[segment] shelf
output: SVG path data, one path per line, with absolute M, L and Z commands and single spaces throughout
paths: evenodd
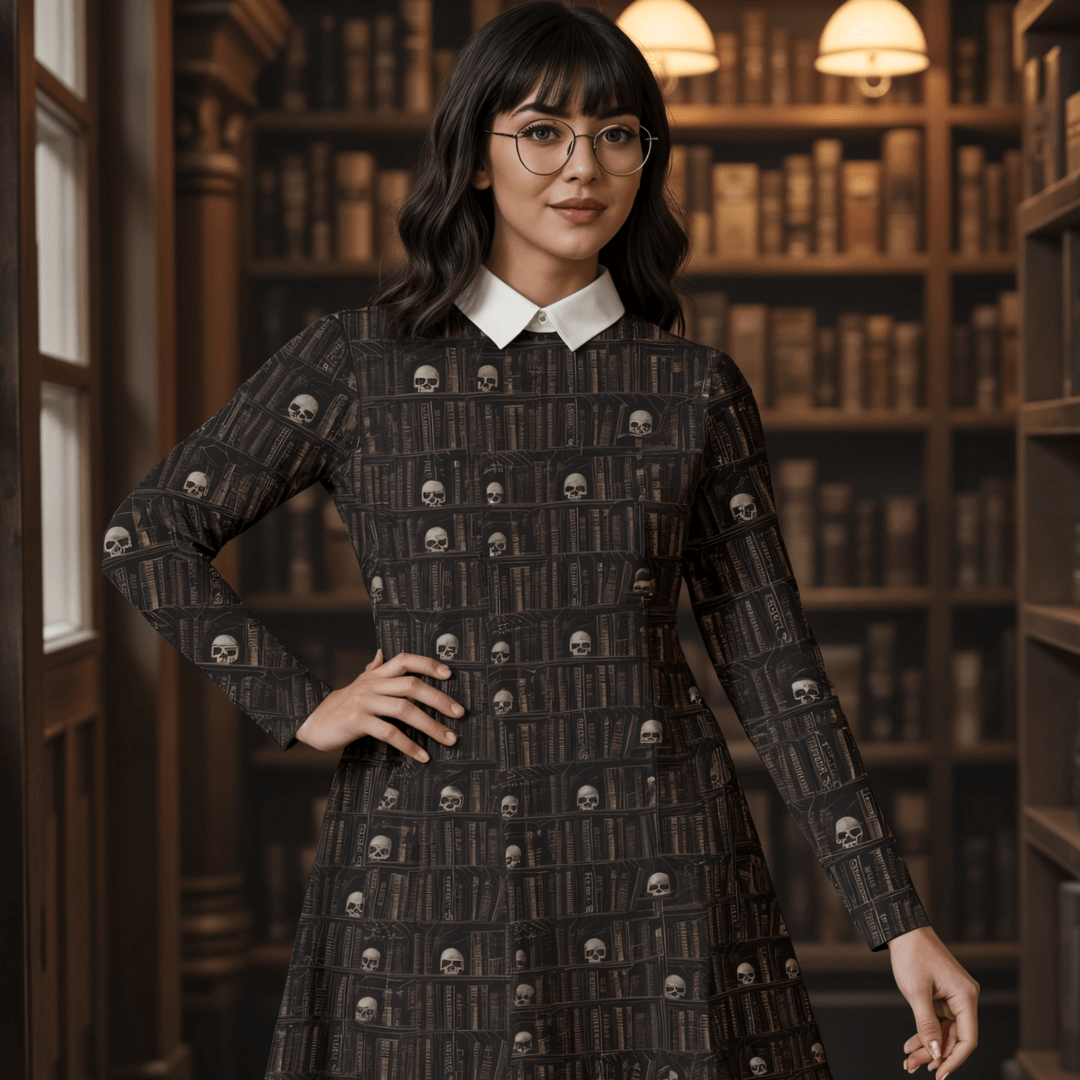
M 413 137 L 426 135 L 432 123 L 433 113 L 408 113 L 398 110 L 375 111 L 371 110 L 358 111 L 339 109 L 325 109 L 300 112 L 268 111 L 256 112 L 252 119 L 253 130 L 280 133 L 296 132 L 307 133 L 338 132 L 387 136 Z
M 1080 171 L 1062 178 L 1020 204 L 1018 210 L 1018 230 L 1021 235 L 1043 234 L 1059 232 L 1068 227 L 1080 224 Z
M 1044 32 L 1052 30 L 1074 30 L 1080 17 L 1080 0 L 1018 0 L 1013 13 L 1014 38 L 1019 39 L 1022 34 L 1032 31 L 1037 32 Z
M 949 602 L 955 606 L 983 606 L 987 607 L 1004 606 L 1013 606 L 1017 601 L 1016 591 L 1014 586 L 990 587 L 992 586 L 962 587 L 957 586 L 950 589 L 948 595 Z
M 989 740 L 982 743 L 970 746 L 960 746 L 954 747 L 952 757 L 953 761 L 958 764 L 995 764 L 1005 762 L 1016 762 L 1018 754 L 1018 743 L 1014 740 Z
M 1033 435 L 1080 435 L 1080 396 L 1060 399 L 1027 402 L 1023 404 L 1020 411 L 1020 425 L 1024 434 Z
M 370 613 L 372 609 L 367 592 L 362 589 L 341 589 L 334 591 L 322 591 L 298 594 L 288 593 L 264 593 L 248 595 L 245 599 L 246 606 L 261 613 L 306 615 L 313 614 L 327 614 Z
M 1080 1073 L 1063 1069 L 1060 1065 L 1060 1054 L 1058 1050 L 1039 1050 L 1017 1049 L 1014 1055 L 1023 1072 L 1025 1080 L 1080 1080 Z
M 828 587 L 808 586 L 799 590 L 804 609 L 828 610 L 839 609 L 907 608 L 928 606 L 931 601 L 932 591 L 928 586 L 886 587 L 882 586 L 860 587 L 856 586 Z
M 998 105 L 973 104 L 968 105 L 953 104 L 948 107 L 947 116 L 950 126 L 978 130 L 985 133 L 1004 135 L 1013 134 L 1019 136 L 1022 125 L 1022 106 L 1018 104 Z
M 860 739 L 858 748 L 865 766 L 876 767 L 914 766 L 928 764 L 930 760 L 930 745 L 928 741 L 900 741 L 876 742 Z M 748 738 L 743 737 L 736 739 L 729 739 L 727 745 L 736 769 L 744 770 L 756 768 L 763 769 L 764 765 L 755 748 Z
M 1004 408 L 991 410 L 966 407 L 956 407 L 950 410 L 950 423 L 955 428 L 981 430 L 1011 430 L 1017 425 L 1017 410 Z
M 1080 605 L 1042 605 L 1026 603 L 1021 606 L 1020 630 L 1025 634 L 1061 649 L 1080 655 Z
M 799 257 L 784 255 L 761 255 L 739 258 L 702 257 L 691 261 L 684 272 L 684 277 L 749 276 L 798 276 L 823 274 L 856 276 L 875 275 L 891 275 L 912 276 L 926 273 L 930 265 L 929 255 L 922 253 L 906 256 L 892 256 L 883 254 L 851 255 L 841 253 L 833 255 L 811 254 Z
M 953 252 L 948 258 L 948 267 L 955 274 L 975 275 L 984 274 L 1008 274 L 1015 273 L 1017 268 L 1017 253 L 1008 252 L 987 252 L 976 255 L 964 255 Z
M 1075 878 L 1080 878 L 1080 817 L 1074 807 L 1051 807 L 1025 806 L 1022 810 L 1024 835 L 1030 845 L 1034 847 Z
M 781 409 L 767 408 L 760 411 L 764 430 L 800 431 L 835 430 L 857 431 L 870 430 L 925 430 L 930 424 L 930 411 L 924 408 L 904 412 L 894 409 L 876 409 L 848 410 L 832 407 L 817 407 L 809 409 Z

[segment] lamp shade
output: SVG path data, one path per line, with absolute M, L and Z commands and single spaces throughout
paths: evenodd
M 815 66 L 820 71 L 834 75 L 871 77 L 903 75 L 923 70 L 929 65 L 925 38 L 916 17 L 898 0 L 848 0 L 832 14 L 821 36 Z
M 635 0 L 618 17 L 615 24 L 631 38 L 646 58 L 655 74 L 661 77 L 684 76 L 706 73 L 717 69 L 720 64 L 715 52 L 714 35 L 705 19 L 687 0 Z

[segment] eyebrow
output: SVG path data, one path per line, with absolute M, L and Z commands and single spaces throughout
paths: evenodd
M 551 115 L 565 119 L 569 114 L 546 103 L 538 101 L 533 101 L 520 107 L 510 115 L 516 115 L 522 112 L 530 110 Z M 598 120 L 624 114 L 637 115 L 635 110 L 624 105 L 618 104 L 597 114 Z

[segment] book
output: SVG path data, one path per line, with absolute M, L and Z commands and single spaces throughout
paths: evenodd
M 1007 409 L 1015 409 L 1018 405 L 1018 395 L 1020 335 L 1020 299 L 1019 292 L 1015 290 L 1006 290 L 999 293 L 998 304 L 999 346 L 999 385 L 1001 406 Z
M 793 104 L 811 104 L 817 101 L 817 74 L 814 64 L 818 51 L 817 40 L 801 38 L 791 41 L 791 99 Z
M 433 0 L 399 0 L 399 8 L 402 25 L 401 47 L 402 63 L 402 107 L 407 113 L 427 113 L 433 108 L 432 63 L 433 41 Z
M 759 406 L 763 408 L 768 404 L 767 385 L 768 325 L 768 307 L 763 304 L 732 304 L 728 310 L 728 352 L 735 360 L 748 383 Z
M 1009 477 L 987 476 L 980 479 L 980 494 L 982 505 L 983 549 L 981 584 L 991 587 L 1002 587 L 1011 584 L 1012 576 L 1013 480 Z
M 1005 250 L 1004 224 L 1005 212 L 1005 186 L 1004 165 L 999 162 L 986 162 L 983 169 L 983 204 L 984 214 L 983 223 L 982 250 L 986 252 L 999 252 Z
M 979 65 L 981 54 L 981 45 L 978 37 L 960 36 L 954 41 L 953 89 L 953 102 L 960 104 L 973 104 L 978 101 L 979 89 Z
M 883 527 L 882 568 L 883 584 L 888 587 L 909 587 L 919 584 L 918 542 L 920 509 L 918 496 L 895 494 L 887 496 L 883 502 L 882 523 Z
M 308 56 L 305 26 L 298 22 L 291 22 L 288 30 L 283 58 L 281 101 L 282 110 L 289 113 L 297 113 L 306 111 L 308 107 L 307 72 Z
M 904 412 L 917 409 L 921 399 L 921 388 L 923 324 L 912 321 L 899 321 L 893 323 L 892 356 L 892 402 L 895 409 Z
M 810 155 L 795 154 L 785 156 L 783 164 L 784 188 L 784 250 L 790 256 L 801 256 L 809 254 L 813 248 L 814 204 L 814 190 L 812 160 Z
M 954 492 L 954 579 L 957 586 L 972 587 L 980 585 L 981 543 L 981 501 L 978 492 L 972 491 Z
M 744 8 L 741 12 L 741 47 L 742 101 L 746 104 L 766 104 L 768 87 L 767 70 L 767 11 L 760 8 Z
M 844 161 L 841 166 L 843 251 L 852 254 L 878 253 L 881 249 L 881 161 Z
M 972 340 L 971 327 L 966 324 L 955 324 L 951 327 L 950 344 L 951 391 L 951 401 L 954 406 L 970 406 L 974 404 L 974 376 L 972 362 Z
M 814 489 L 816 485 L 817 461 L 812 458 L 786 458 L 778 461 L 776 468 L 778 519 L 794 576 L 800 588 L 816 584 L 816 573 Z
M 988 888 L 991 878 L 989 837 L 981 834 L 969 834 L 961 838 L 962 895 L 964 900 L 961 910 L 961 938 L 970 941 L 982 941 L 987 939 L 989 927 L 989 905 Z
M 714 37 L 715 47 L 719 65 L 715 73 L 715 84 L 714 93 L 716 103 L 728 105 L 738 103 L 740 78 L 739 65 L 739 45 L 737 32 L 716 31 Z
M 712 168 L 713 222 L 714 232 L 713 240 L 715 252 L 722 257 L 743 257 L 757 255 L 759 250 L 759 166 L 755 163 L 713 163 Z
M 1001 674 L 1001 697 L 1000 738 L 1008 740 L 1016 738 L 1017 688 L 1017 632 L 1015 627 L 1008 627 L 1002 630 L 999 652 L 999 659 Z
M 840 385 L 840 406 L 847 411 L 859 411 L 865 407 L 865 316 L 858 312 L 847 312 L 840 315 L 837 322 L 837 342 Z
M 331 216 L 331 145 L 328 140 L 318 139 L 310 142 L 308 146 L 310 192 L 309 219 L 309 235 L 310 255 L 314 260 L 327 261 L 333 259 L 333 228 Z
M 336 109 L 339 83 L 338 58 L 338 35 L 337 20 L 333 12 L 322 12 L 318 19 L 318 38 L 317 42 L 318 70 L 316 101 L 319 108 L 326 109 Z
M 1065 132 L 1065 99 L 1080 90 L 1080 47 L 1058 44 L 1051 47 L 1043 56 L 1043 185 L 1052 184 L 1066 175 Z
M 694 252 L 699 255 L 715 253 L 713 237 L 712 148 L 709 144 L 691 144 L 686 149 L 686 205 L 689 217 L 688 223 L 690 240 Z
M 881 193 L 885 252 L 894 255 L 909 255 L 921 250 L 922 216 L 922 131 L 916 127 L 887 130 L 882 136 Z
M 1018 933 L 1018 913 L 1017 830 L 1011 827 L 999 828 L 994 837 L 994 857 L 996 902 L 994 938 L 1000 941 L 1016 941 Z
M 1043 189 L 1044 183 L 1043 161 L 1044 155 L 1043 63 L 1041 57 L 1033 56 L 1025 61 L 1022 71 L 1022 134 L 1024 170 L 1023 175 L 1023 196 L 1026 200 Z
M 930 791 L 920 788 L 900 788 L 893 792 L 891 820 L 892 829 L 899 842 L 900 852 L 906 863 L 914 886 L 925 908 L 929 909 L 931 897 L 931 879 L 929 858 L 931 849 L 932 819 Z
M 727 351 L 728 296 L 725 292 L 717 290 L 696 292 L 693 296 L 694 340 L 700 344 L 722 351 Z
M 292 258 L 303 258 L 307 253 L 306 239 L 309 210 L 309 192 L 307 164 L 303 152 L 289 152 L 281 156 L 280 192 L 282 221 L 282 234 L 284 242 L 284 256 Z
M 367 111 L 371 104 L 372 39 L 370 18 L 347 18 L 342 21 L 341 28 L 342 55 L 343 105 L 346 110 L 357 112 Z
M 818 488 L 818 506 L 820 569 L 820 584 L 826 587 L 845 587 L 851 585 L 852 555 L 852 521 L 854 498 L 854 487 L 849 483 L 831 482 L 820 484 Z
M 408 169 L 378 169 L 375 178 L 375 187 L 376 249 L 379 254 L 380 266 L 387 271 L 405 261 L 405 252 L 397 226 L 397 216 L 413 185 L 413 172 Z
M 791 74 L 790 36 L 787 28 L 782 25 L 771 25 L 769 29 L 769 100 L 772 105 L 789 105 L 792 99 Z
M 897 737 L 903 741 L 916 741 L 926 737 L 925 725 L 926 705 L 926 672 L 924 668 L 916 666 L 909 666 L 900 669 L 898 678 L 900 697 L 899 720 Z
M 895 730 L 896 681 L 896 655 L 898 626 L 894 620 L 868 622 L 866 626 L 866 648 L 867 658 L 866 681 L 866 709 L 865 726 L 867 738 L 876 741 L 887 741 L 893 739 Z
M 1065 102 L 1065 123 L 1066 127 L 1065 140 L 1066 173 L 1070 175 L 1080 170 L 1080 92 L 1069 95 Z
M 376 168 L 375 156 L 368 151 L 339 151 L 335 161 L 335 205 L 337 228 L 336 246 L 339 259 L 368 261 L 374 259 L 375 215 L 374 185 Z
M 953 651 L 951 658 L 954 745 L 959 748 L 978 745 L 983 740 L 984 716 L 983 675 L 983 655 L 978 649 L 959 649 Z
M 972 361 L 974 380 L 974 406 L 980 409 L 995 409 L 999 404 L 999 310 L 997 304 L 980 304 L 973 306 L 971 314 L 972 340 Z
M 1002 105 L 1011 103 L 1014 99 L 1012 87 L 1012 35 L 1013 3 L 994 0 L 984 10 L 985 64 L 985 84 L 984 101 L 989 105 Z
M 1014 252 L 1017 248 L 1017 208 L 1023 197 L 1023 181 L 1024 155 L 1020 149 L 1010 149 L 1003 152 L 1002 159 L 1005 176 L 1005 213 L 1004 217 L 1005 249 Z
M 784 172 L 778 169 L 767 169 L 760 172 L 760 218 L 761 228 L 760 249 L 762 254 L 781 254 L 784 250 Z
M 840 377 L 836 326 L 818 326 L 816 337 L 815 376 L 815 405 L 822 407 L 838 407 L 840 402 Z
M 770 307 L 769 312 L 769 346 L 770 402 L 777 409 L 808 409 L 814 406 L 814 355 L 816 332 L 816 310 L 812 307 Z
M 979 254 L 983 249 L 984 217 L 983 188 L 983 172 L 985 161 L 984 147 L 977 145 L 965 145 L 957 148 L 956 156 L 957 178 L 957 250 L 964 255 Z
M 818 253 L 831 254 L 840 251 L 840 174 L 843 147 L 840 139 L 816 139 L 812 145 L 812 153 L 814 177 L 814 248 Z
M 880 409 L 891 407 L 893 317 L 886 314 L 868 314 L 865 319 L 865 343 L 866 399 L 868 407 Z
M 879 579 L 878 556 L 879 508 L 874 500 L 861 499 L 855 501 L 854 512 L 854 554 L 855 586 L 866 587 L 877 585 Z
M 846 643 L 824 642 L 819 644 L 824 668 L 852 734 L 857 738 L 862 735 L 863 695 L 863 678 L 865 659 L 865 650 L 862 643 Z
M 1080 1071 L 1080 882 L 1069 880 L 1058 883 L 1058 942 L 1060 1066 L 1063 1070 Z
M 269 258 L 278 254 L 279 192 L 279 175 L 277 170 L 270 166 L 261 166 L 256 169 L 255 182 L 255 227 L 254 231 L 255 253 L 257 258 Z

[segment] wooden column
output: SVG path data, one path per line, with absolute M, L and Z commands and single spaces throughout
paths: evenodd
M 229 400 L 241 381 L 240 310 L 242 169 L 239 154 L 247 118 L 255 106 L 254 79 L 284 44 L 290 16 L 277 0 L 177 0 L 174 9 L 176 112 L 177 384 L 178 432 L 184 436 Z M 244 720 L 221 692 L 188 664 L 181 672 L 181 794 L 183 809 L 181 897 L 181 941 L 186 1033 L 195 1053 L 195 1076 L 226 1079 L 234 1075 L 233 1017 L 240 973 L 246 965 L 251 917 L 244 903 L 239 849 L 240 725 Z M 238 586 L 238 552 L 230 545 L 214 563 L 228 581 Z

